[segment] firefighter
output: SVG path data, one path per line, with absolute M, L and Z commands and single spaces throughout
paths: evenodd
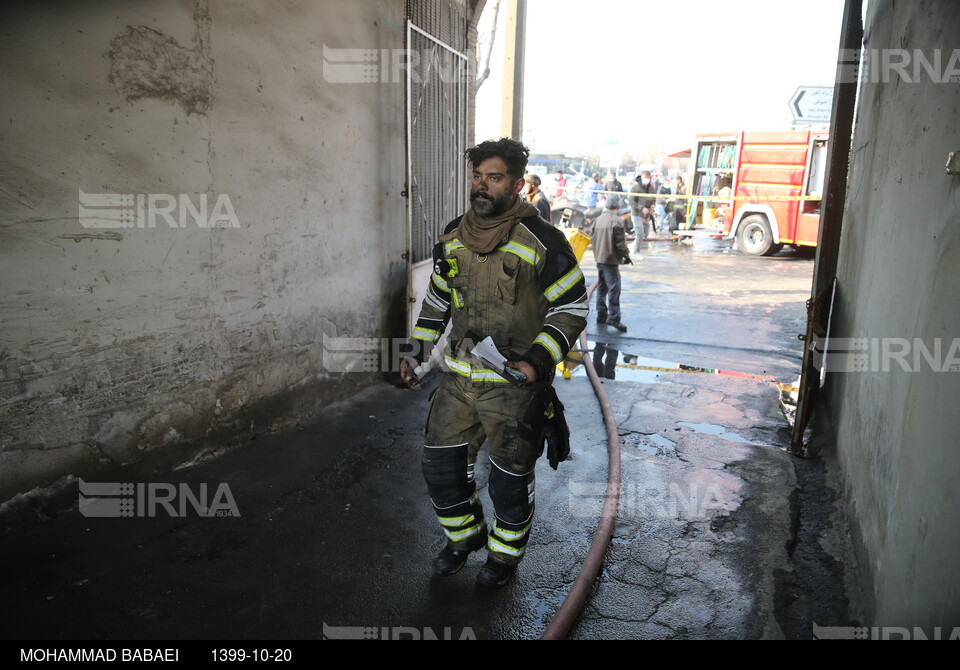
M 433 573 L 443 577 L 460 571 L 471 552 L 487 547 L 487 561 L 477 576 L 477 585 L 496 588 L 508 582 L 524 555 L 534 514 L 534 466 L 540 454 L 540 430 L 545 412 L 554 406 L 547 401 L 555 369 L 586 324 L 588 305 L 584 279 L 573 252 L 562 233 L 538 217 L 537 208 L 520 197 L 529 150 L 514 139 L 484 142 L 464 152 L 473 169 L 470 210 L 448 224 L 434 249 L 435 269 L 412 337 L 424 345 L 401 363 L 401 375 L 409 383 L 416 380 L 415 369 L 452 320 L 444 357 L 447 370 L 432 398 L 426 422 L 422 466 L 431 501 L 448 542 L 433 562 Z M 525 381 L 516 385 L 469 355 L 474 344 L 488 336 Z M 474 467 L 485 440 L 491 465 L 488 488 L 495 513 L 488 523 L 474 483 Z

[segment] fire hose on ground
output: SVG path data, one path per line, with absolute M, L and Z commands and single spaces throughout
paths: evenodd
M 604 557 L 612 537 L 618 507 L 621 473 L 620 450 L 620 436 L 611 403 L 601 383 L 589 353 L 586 332 L 580 334 L 583 363 L 601 407 L 602 416 L 606 428 L 608 448 L 608 477 L 604 503 L 590 547 L 573 585 L 541 638 L 545 640 L 565 639 L 582 610 L 601 569 Z M 588 302 L 598 284 L 596 280 L 588 290 Z

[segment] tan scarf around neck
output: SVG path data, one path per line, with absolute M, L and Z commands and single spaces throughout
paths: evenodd
M 516 222 L 523 218 L 538 215 L 538 210 L 534 205 L 517 196 L 514 202 L 505 212 L 494 218 L 484 218 L 475 213 L 471 206 L 462 218 L 457 229 L 457 236 L 464 245 L 473 252 L 480 254 L 487 254 L 493 251 L 503 240 Z

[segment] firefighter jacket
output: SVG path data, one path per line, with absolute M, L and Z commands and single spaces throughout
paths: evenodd
M 469 355 L 470 348 L 489 335 L 499 350 L 510 360 L 528 362 L 537 370 L 537 382 L 550 383 L 554 372 L 585 326 L 589 307 L 584 278 L 572 249 L 561 231 L 535 216 L 523 219 L 514 225 L 502 243 L 491 254 L 481 255 L 467 249 L 457 237 L 458 218 L 450 223 L 434 248 L 434 271 L 412 337 L 426 345 L 436 344 L 452 318 L 452 327 L 445 353 L 445 361 L 450 371 L 467 378 L 476 386 L 487 387 L 509 383 L 496 372 L 485 367 Z M 417 359 L 423 361 L 424 346 Z

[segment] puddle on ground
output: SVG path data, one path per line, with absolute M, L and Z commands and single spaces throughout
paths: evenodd
M 676 444 L 672 441 L 656 433 L 649 434 L 632 432 L 621 436 L 621 442 L 623 446 L 627 446 L 635 448 L 639 451 L 653 456 L 668 457 L 676 455 Z
M 556 611 L 562 603 L 563 599 L 563 595 L 551 591 L 547 597 L 542 597 L 536 592 L 530 592 L 525 598 L 528 606 L 536 621 L 537 626 L 542 627 L 546 627 L 547 623 L 545 620 L 547 614 L 552 608 Z
M 681 363 L 640 356 L 619 350 L 609 343 L 588 341 L 588 347 L 597 373 L 601 378 L 644 383 L 657 383 L 661 381 L 660 374 L 667 373 L 719 374 L 772 383 L 784 387 L 770 376 L 718 369 L 686 365 Z M 571 376 L 587 376 L 579 351 L 571 351 L 563 364 Z
M 676 446 L 674 442 L 658 434 L 655 433 L 651 434 L 643 434 L 644 439 L 653 443 L 657 448 L 664 449 L 672 449 Z
M 644 444 L 641 440 L 641 442 L 631 445 L 639 450 L 645 453 L 656 456 L 658 452 L 656 446 Z
M 753 444 L 753 442 L 736 433 L 730 432 L 724 427 L 719 425 L 707 423 L 694 423 L 681 421 L 677 424 L 689 428 L 695 432 L 708 434 L 717 436 L 730 441 Z
M 681 363 L 639 356 L 621 351 L 607 342 L 587 343 L 596 372 L 601 378 L 652 384 L 662 382 L 661 374 L 669 373 L 718 374 L 765 382 L 777 387 L 782 400 L 795 396 L 799 385 L 778 382 L 770 376 L 685 365 Z M 657 434 L 628 434 L 620 437 L 624 446 L 630 446 L 645 454 L 661 457 L 676 457 L 676 444 Z M 695 432 L 718 436 L 728 441 L 765 446 L 771 446 L 750 440 L 719 425 L 706 423 L 677 422 L 682 426 L 689 428 Z M 580 350 L 571 350 L 563 364 L 564 376 L 587 376 Z

